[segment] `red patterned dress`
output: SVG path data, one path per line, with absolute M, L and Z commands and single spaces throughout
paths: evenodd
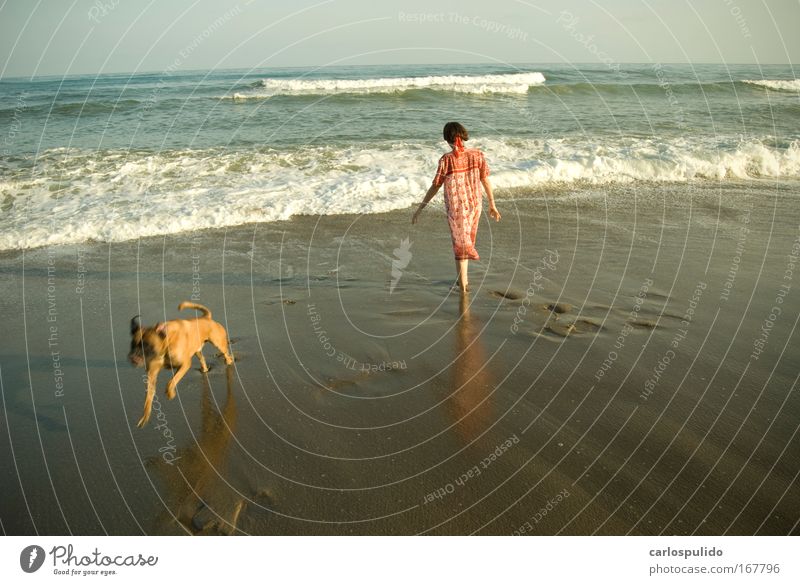
M 476 149 L 465 149 L 457 154 L 453 152 L 447 153 L 440 158 L 437 172 L 432 185 L 439 186 L 444 185 L 444 199 L 455 258 L 459 260 L 467 259 L 478 260 L 479 256 L 475 246 L 477 229 L 482 209 L 482 187 L 481 180 L 489 175 L 489 170 L 482 152 Z

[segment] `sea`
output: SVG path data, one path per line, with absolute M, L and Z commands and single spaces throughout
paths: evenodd
M 421 199 L 433 176 L 438 158 L 449 149 L 440 135 L 444 122 L 458 120 L 470 130 L 469 145 L 485 151 L 498 202 L 508 197 L 564 192 L 626 197 L 625 185 L 718 183 L 722 185 L 746 182 L 766 189 L 777 182 L 800 186 L 800 80 L 791 65 L 602 64 L 416 65 L 157 72 L 0 79 L 0 251 L 91 242 L 112 242 L 259 222 L 285 221 L 299 215 L 376 214 L 410 207 Z

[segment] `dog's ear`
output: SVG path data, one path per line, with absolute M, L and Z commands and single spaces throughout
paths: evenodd
M 156 331 L 162 338 L 166 338 L 167 330 L 167 322 L 163 322 L 156 325 Z
M 139 316 L 140 315 L 137 315 L 132 318 L 130 325 L 131 335 L 135 334 L 137 331 L 141 329 L 141 326 L 138 320 Z

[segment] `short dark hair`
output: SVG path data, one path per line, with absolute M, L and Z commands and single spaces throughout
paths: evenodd
M 454 144 L 456 137 L 460 136 L 462 140 L 466 142 L 469 138 L 468 131 L 463 125 L 458 122 L 447 122 L 443 129 L 443 138 L 450 144 Z

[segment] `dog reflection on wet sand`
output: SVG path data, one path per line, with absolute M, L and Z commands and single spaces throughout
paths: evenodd
M 191 366 L 192 357 L 196 356 L 200 363 L 202 372 L 208 372 L 208 367 L 202 353 L 202 347 L 207 341 L 211 343 L 223 354 L 226 364 L 231 365 L 234 361 L 228 349 L 229 345 L 227 332 L 222 325 L 212 320 L 211 310 L 202 305 L 185 301 L 178 306 L 179 311 L 189 308 L 201 311 L 202 315 L 193 319 L 176 319 L 164 322 L 148 327 L 143 327 L 138 321 L 138 315 L 131 320 L 131 347 L 128 358 L 135 367 L 145 366 L 147 370 L 147 387 L 143 415 L 136 426 L 143 427 L 149 420 L 158 373 L 165 367 L 178 368 L 166 388 L 167 398 L 171 400 L 177 395 L 175 388 Z
M 233 369 L 226 368 L 227 391 L 224 403 L 217 401 L 212 393 L 209 377 L 202 376 L 201 414 L 199 429 L 185 447 L 178 449 L 174 464 L 167 462 L 161 457 L 154 457 L 148 460 L 148 467 L 155 469 L 162 478 L 166 490 L 163 495 L 166 508 L 156 519 L 155 532 L 169 534 L 228 535 L 240 532 L 238 525 L 246 500 L 234 485 L 247 484 L 229 461 L 230 443 L 237 426 L 237 411 L 233 389 Z

